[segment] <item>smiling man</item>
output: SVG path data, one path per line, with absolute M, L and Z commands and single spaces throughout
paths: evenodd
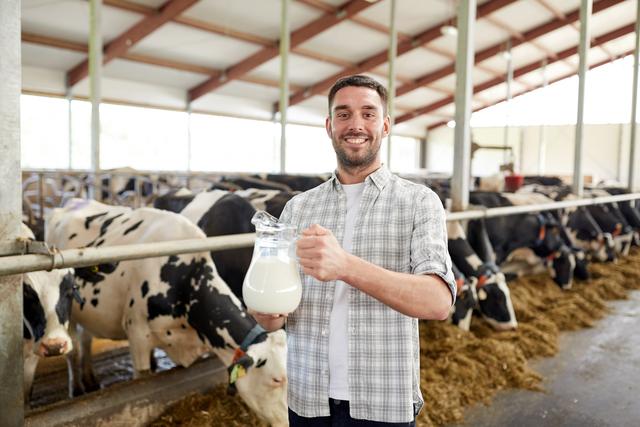
M 339 79 L 329 92 L 329 114 L 325 126 L 337 156 L 337 170 L 327 182 L 289 200 L 281 216 L 282 221 L 296 225 L 303 235 L 296 246 L 303 274 L 303 297 L 300 305 L 293 313 L 278 315 L 253 314 L 263 327 L 271 331 L 285 324 L 288 335 L 288 397 L 290 426 L 412 426 L 423 403 L 420 386 L 418 319 L 445 319 L 455 298 L 456 289 L 448 253 L 444 210 L 434 191 L 394 176 L 381 162 L 380 149 L 382 141 L 390 132 L 390 119 L 386 112 L 387 91 L 380 83 L 366 76 L 355 75 Z

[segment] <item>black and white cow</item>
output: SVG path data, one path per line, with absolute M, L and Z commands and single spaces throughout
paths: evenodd
M 513 250 L 524 248 L 529 248 L 539 257 L 546 260 L 548 271 L 558 285 L 564 289 L 570 288 L 576 263 L 575 256 L 566 244 L 560 234 L 559 225 L 551 216 L 542 214 L 523 214 L 490 218 L 484 221 L 489 238 L 496 255 L 496 261 L 498 265 L 502 264 Z M 511 202 L 500 194 L 491 192 L 471 192 L 470 197 L 470 202 L 476 205 L 491 207 L 512 206 Z M 479 227 L 480 222 L 475 220 L 469 222 L 468 233 L 471 237 Z
M 241 365 L 247 373 L 234 383 L 240 395 L 250 408 L 273 425 L 287 425 L 286 386 L 286 340 L 284 331 L 265 333 L 244 309 L 238 299 L 220 277 L 209 253 L 203 252 L 103 264 L 76 270 L 75 276 L 83 302 L 74 304 L 72 320 L 82 326 L 84 336 L 81 343 L 83 380 L 91 384 L 88 349 L 83 348 L 88 336 L 128 340 L 136 377 L 147 374 L 151 367 L 150 353 L 158 346 L 178 365 L 188 366 L 205 354 L 214 353 L 231 369 Z M 108 206 L 94 201 L 73 199 L 64 207 L 53 211 L 47 222 L 46 237 L 48 243 L 59 248 L 72 248 L 120 245 L 190 239 L 205 239 L 205 234 L 182 215 L 150 208 L 135 209 Z M 80 387 L 78 366 L 73 366 L 75 387 Z
M 474 277 L 479 310 L 483 317 L 495 330 L 508 330 L 517 328 L 517 322 L 510 296 L 510 292 L 504 275 L 491 260 L 483 261 L 469 244 L 463 228 L 458 221 L 447 221 L 448 247 L 453 263 L 462 274 L 469 278 Z
M 262 210 L 267 212 L 273 216 L 279 218 L 287 202 L 299 192 L 293 191 L 268 190 L 251 188 L 246 190 L 236 191 L 237 195 L 244 198 L 249 201 L 256 210 Z
M 23 275 L 23 345 L 24 367 L 24 398 L 27 403 L 30 394 L 38 362 L 42 358 L 67 354 L 74 348 L 68 330 L 73 296 L 79 299 L 73 276 L 73 269 L 58 269 L 60 270 L 30 272 Z M 23 224 L 19 238 L 33 240 L 35 235 Z
M 251 204 L 237 193 L 232 193 L 221 190 L 213 190 L 192 194 L 182 191 L 159 197 L 153 202 L 156 208 L 170 210 L 184 216 L 199 227 L 208 237 L 255 232 L 255 228 L 251 221 L 255 211 Z M 242 285 L 251 261 L 253 252 L 252 248 L 241 248 L 228 250 L 211 252 L 212 258 L 222 279 L 228 284 L 234 294 L 242 301 Z
M 450 312 L 450 319 L 451 323 L 457 326 L 462 330 L 469 331 L 472 318 L 473 310 L 478 307 L 478 301 L 476 289 L 477 280 L 474 276 L 467 277 L 452 263 L 452 268 L 457 288 L 456 301 Z
M 326 181 L 331 175 L 301 175 L 279 174 L 259 174 L 254 176 L 268 181 L 284 184 L 294 191 L 306 191 L 316 187 Z
M 553 216 L 558 220 L 562 235 L 566 243 L 576 252 L 576 277 L 582 278 L 582 270 L 586 269 L 581 261 L 582 255 L 576 249 L 580 249 L 585 252 L 585 259 L 603 262 L 616 260 L 615 243 L 611 234 L 603 231 L 586 207 L 576 207 L 552 211 Z M 516 194 L 511 196 L 511 202 L 517 204 L 518 197 L 523 194 L 527 194 L 526 204 L 535 203 L 548 203 L 575 198 L 571 191 L 571 186 L 544 186 L 537 183 L 520 188 Z M 538 197 L 534 202 L 534 197 Z

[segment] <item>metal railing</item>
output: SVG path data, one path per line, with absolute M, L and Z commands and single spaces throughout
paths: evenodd
M 255 233 L 211 237 L 204 239 L 196 239 L 124 245 L 96 248 L 92 247 L 79 249 L 55 250 L 48 254 L 31 254 L 0 257 L 0 276 L 24 273 L 32 271 L 88 266 L 111 262 L 163 256 L 204 251 L 215 251 L 251 247 L 255 240 Z M 640 193 L 627 194 L 532 205 L 502 207 L 451 213 L 447 213 L 447 221 L 451 221 L 504 216 L 557 209 L 635 200 L 640 199 Z

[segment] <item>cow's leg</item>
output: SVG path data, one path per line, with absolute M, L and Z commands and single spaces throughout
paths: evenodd
M 77 326 L 74 322 L 70 322 L 68 332 L 72 342 L 73 348 L 66 356 L 68 375 L 68 394 L 70 398 L 76 397 L 82 395 L 84 392 L 84 388 L 81 381 L 81 377 L 82 377 L 80 368 L 81 364 L 81 358 L 82 358 L 78 335 Z
M 93 336 L 85 329 L 83 327 L 80 337 L 80 348 L 82 357 L 80 358 L 82 373 L 82 382 L 85 392 L 95 391 L 100 389 L 100 385 L 95 376 L 92 366 L 92 355 L 91 346 Z
M 151 372 L 157 372 L 158 367 L 156 358 L 155 358 L 154 354 L 154 350 L 153 348 L 150 352 L 149 356 L 150 362 L 150 368 Z
M 139 323 L 129 327 L 128 332 L 129 347 L 134 369 L 134 378 L 139 378 L 149 376 L 151 372 L 151 357 L 154 347 L 153 343 L 151 338 L 152 334 L 147 323 Z
M 35 373 L 39 359 L 35 354 L 26 355 L 24 362 L 24 402 L 28 407 L 28 401 L 29 403 Z

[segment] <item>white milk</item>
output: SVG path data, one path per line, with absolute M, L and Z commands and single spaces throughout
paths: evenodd
M 255 258 L 246 276 L 243 286 L 243 296 L 245 304 L 249 308 L 262 313 L 285 314 L 293 312 L 300 303 L 302 292 L 300 276 L 295 262 L 274 256 Z

